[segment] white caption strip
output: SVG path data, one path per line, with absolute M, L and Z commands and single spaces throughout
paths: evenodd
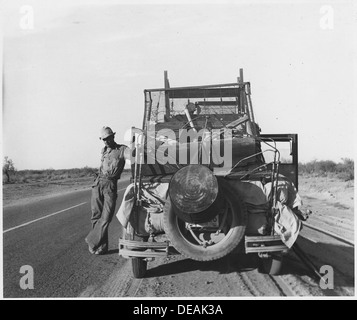
M 41 220 L 58 214 L 72 209 L 87 203 L 88 202 L 85 202 L 78 204 L 74 206 L 59 211 L 45 216 L 31 221 L 25 223 L 8 229 L 3 231 L 3 233 L 4 233 L 20 228 L 28 225 Z

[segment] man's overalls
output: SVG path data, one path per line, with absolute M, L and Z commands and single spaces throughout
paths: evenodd
M 101 165 L 99 170 L 99 174 L 92 187 L 91 205 L 92 215 L 91 217 L 92 229 L 85 239 L 88 244 L 90 249 L 94 252 L 100 253 L 108 251 L 108 228 L 113 216 L 115 210 L 117 195 L 117 181 L 120 177 L 125 165 L 124 151 L 127 146 L 116 144 L 115 148 L 104 147 L 102 151 Z

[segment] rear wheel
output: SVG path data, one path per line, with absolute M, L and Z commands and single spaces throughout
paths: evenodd
M 261 258 L 260 261 L 259 271 L 262 273 L 273 275 L 278 275 L 281 273 L 283 264 L 283 255 L 281 254 L 272 254 L 270 257 L 266 258 Z
M 137 279 L 144 278 L 145 275 L 147 270 L 147 261 L 146 261 L 142 258 L 132 258 L 131 260 L 132 266 L 132 271 L 134 278 L 139 278 Z
M 187 223 L 179 218 L 175 213 L 169 196 L 167 200 L 164 209 L 164 223 L 165 231 L 175 249 L 188 258 L 199 261 L 206 261 L 215 260 L 224 257 L 229 253 L 239 244 L 245 233 L 247 215 L 245 205 L 240 199 L 238 195 L 232 191 L 226 183 L 222 180 L 221 185 L 225 202 L 224 207 L 220 209 L 215 218 L 218 219 L 218 227 L 207 226 L 207 224 L 196 225 Z
M 142 278 L 145 276 L 147 269 L 147 261 L 142 258 L 138 258 L 134 257 L 135 258 L 131 258 L 132 271 L 134 278 Z M 130 222 L 129 221 L 127 228 L 125 232 L 125 236 L 124 236 L 126 240 L 145 241 L 145 239 L 136 235 L 135 231 Z

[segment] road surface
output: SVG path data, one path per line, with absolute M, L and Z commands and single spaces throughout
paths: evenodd
M 91 227 L 90 220 L 91 213 L 90 208 L 90 190 L 88 189 L 39 201 L 25 205 L 8 207 L 3 209 L 3 293 L 5 297 L 75 297 L 79 296 L 90 287 L 95 287 L 103 283 L 111 276 L 113 272 L 121 268 L 125 260 L 119 258 L 117 253 L 120 225 L 115 217 L 110 225 L 109 232 L 110 237 L 109 254 L 102 256 L 95 256 L 88 253 L 87 245 L 84 240 Z M 32 266 L 34 277 L 34 289 L 24 289 L 20 288 L 20 281 L 23 276 L 27 276 L 29 272 L 19 273 L 22 266 Z M 118 182 L 118 194 L 117 209 L 120 204 L 125 188 L 128 184 L 128 180 Z
M 283 274 L 279 276 L 271 276 L 259 273 L 257 267 L 259 262 L 256 256 L 239 253 L 231 254 L 217 261 L 205 262 L 192 261 L 180 255 L 175 255 L 149 262 L 147 276 L 143 279 L 132 278 L 130 261 L 118 256 L 118 241 L 121 231 L 119 221 L 114 217 L 109 229 L 109 253 L 101 256 L 91 255 L 84 240 L 91 227 L 90 222 L 90 190 L 84 190 L 42 200 L 25 205 L 8 207 L 3 209 L 3 293 L 5 298 L 124 297 L 266 297 L 295 296 L 349 296 L 354 295 L 354 249 L 352 245 L 305 226 L 298 241 L 300 245 L 319 267 L 323 265 L 331 265 L 334 271 L 333 289 L 322 289 L 305 265 L 291 252 L 286 256 Z M 128 180 L 118 182 L 118 209 Z M 33 269 L 33 289 L 28 277 Z

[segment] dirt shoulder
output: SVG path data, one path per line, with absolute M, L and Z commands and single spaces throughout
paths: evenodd
M 93 180 L 92 178 L 80 178 L 76 179 L 69 179 L 58 181 L 52 181 L 48 182 L 44 181 L 29 183 L 21 183 L 7 184 L 3 185 L 3 207 L 6 207 L 14 205 L 23 204 L 51 197 L 57 195 L 75 191 L 89 189 Z
M 354 240 L 354 203 L 355 199 L 354 190 L 354 181 L 343 181 L 336 178 L 326 177 L 302 176 L 299 179 L 299 193 L 303 201 L 303 210 L 309 209 L 313 212 L 307 222 L 310 224 L 331 232 L 348 239 L 352 241 Z

